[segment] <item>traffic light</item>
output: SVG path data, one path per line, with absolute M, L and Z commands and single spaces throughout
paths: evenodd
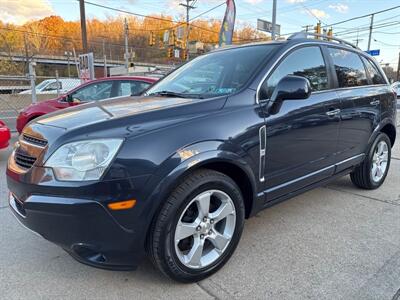
M 173 58 L 174 56 L 174 49 L 173 47 L 169 47 L 167 50 L 167 57 L 169 58 Z
M 328 31 L 327 36 L 328 36 L 328 40 L 332 40 L 329 38 L 333 37 L 333 30 L 331 27 Z
M 155 36 L 154 32 L 150 32 L 149 42 L 149 46 L 154 46 L 155 44 Z
M 183 50 L 182 51 L 182 60 L 187 60 L 187 50 L 185 49 Z
M 171 46 L 175 46 L 176 41 L 176 37 L 175 32 L 173 29 L 170 33 L 169 38 L 168 45 Z
M 321 22 L 318 22 L 316 26 L 314 27 L 315 33 L 320 35 L 321 33 Z M 315 38 L 318 39 L 318 37 Z

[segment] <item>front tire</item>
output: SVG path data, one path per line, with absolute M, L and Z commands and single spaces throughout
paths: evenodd
M 364 161 L 358 166 L 355 169 L 350 175 L 352 182 L 358 187 L 365 189 L 376 189 L 382 185 L 387 175 L 390 166 L 391 156 L 391 142 L 388 136 L 384 133 L 380 133 L 372 144 L 370 148 Z
M 149 252 L 155 266 L 161 270 L 164 274 L 173 279 L 185 283 L 198 281 L 207 277 L 219 270 L 229 259 L 233 253 L 240 239 L 244 223 L 244 208 L 243 199 L 239 188 L 231 178 L 219 172 L 204 169 L 195 172 L 186 177 L 183 181 L 172 193 L 161 209 L 152 226 L 149 238 Z

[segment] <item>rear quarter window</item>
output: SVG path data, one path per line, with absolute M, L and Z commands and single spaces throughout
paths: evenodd
M 373 85 L 374 84 L 384 84 L 386 83 L 384 78 L 380 72 L 377 68 L 373 62 L 368 59 L 364 57 L 361 57 L 366 67 L 368 73 L 371 79 Z
M 359 56 L 355 53 L 347 50 L 336 48 L 328 48 L 329 54 L 331 56 L 334 66 L 338 81 L 339 87 L 343 88 L 348 87 L 354 87 L 368 85 L 368 81 L 366 71 L 364 65 Z

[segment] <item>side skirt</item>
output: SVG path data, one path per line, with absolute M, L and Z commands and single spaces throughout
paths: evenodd
M 277 198 L 268 202 L 264 203 L 260 210 L 270 207 L 286 200 L 303 193 L 315 188 L 326 184 L 337 179 L 346 175 L 352 172 L 353 168 L 354 167 L 351 167 L 333 175 L 333 176 L 327 178 L 320 181 L 318 181 L 310 185 L 308 185 L 300 189 Z

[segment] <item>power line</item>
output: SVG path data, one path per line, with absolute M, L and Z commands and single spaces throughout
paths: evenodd
M 400 47 L 400 44 L 396 45 L 387 43 L 374 39 L 374 41 L 382 44 L 386 46 L 393 47 Z
M 86 1 L 84 3 L 94 6 L 98 7 L 115 11 L 124 13 L 140 17 L 151 19 L 173 23 L 177 23 L 177 25 L 172 27 L 160 29 L 152 30 L 143 30 L 146 31 L 161 31 L 170 30 L 177 27 L 178 26 L 182 25 L 184 23 L 181 21 L 176 21 L 169 19 L 159 17 L 151 16 L 135 13 L 125 10 L 111 7 L 104 5 L 99 4 Z M 191 24 L 191 26 L 202 30 L 218 34 L 218 32 L 199 26 Z
M 346 35 L 358 32 L 369 31 L 369 28 L 364 27 L 364 29 L 360 29 L 360 28 L 352 30 L 342 31 L 336 33 L 336 35 Z M 393 22 L 383 23 L 377 26 L 375 26 L 371 29 L 377 29 L 389 27 L 396 26 L 394 25 L 400 24 L 400 21 L 395 21 Z
M 363 18 L 368 17 L 374 14 L 374 15 L 378 14 L 392 10 L 400 8 L 400 5 L 379 11 L 364 15 L 355 17 L 341 21 L 327 25 L 323 26 L 324 27 L 329 27 L 345 23 L 351 21 Z
M 213 10 L 214 10 L 226 4 L 225 0 L 224 2 L 221 3 L 212 8 L 208 9 L 210 10 L 205 11 L 202 13 L 201 13 L 198 15 L 190 19 L 190 21 L 192 21 L 200 17 L 201 16 L 210 12 Z M 193 4 L 194 5 L 196 2 L 193 3 Z
M 326 25 L 327 25 L 326 23 L 321 21 L 321 19 L 316 16 L 312 11 L 301 2 L 300 1 L 301 6 L 312 16 L 317 19 L 318 22 L 321 22 L 325 24 Z

